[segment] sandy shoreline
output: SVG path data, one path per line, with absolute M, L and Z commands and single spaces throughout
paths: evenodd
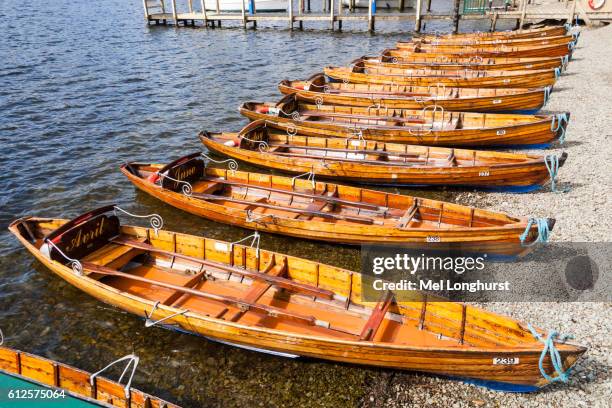
M 519 215 L 556 218 L 557 222 L 551 237 L 551 241 L 580 242 L 612 242 L 610 190 L 611 185 L 612 129 L 608 123 L 612 104 L 612 53 L 609 48 L 612 42 L 612 26 L 589 30 L 583 27 L 580 40 L 568 70 L 559 80 L 545 111 L 571 111 L 571 117 L 565 144 L 555 146 L 545 152 L 559 154 L 563 151 L 569 152 L 569 158 L 559 172 L 559 188 L 570 187 L 570 192 L 554 194 L 548 186 L 534 193 L 522 194 L 468 192 L 458 194 L 457 202 Z M 610 357 L 611 303 L 499 303 L 486 305 L 487 309 L 512 316 L 546 329 L 573 334 L 575 341 L 588 346 L 589 350 L 576 366 L 568 384 L 554 384 L 537 393 L 525 394 L 503 393 L 464 383 L 411 373 L 387 373 L 377 376 L 363 402 L 363 406 L 428 406 L 451 407 L 475 406 L 568 407 L 604 407 L 612 394 L 612 383 L 609 378 Z

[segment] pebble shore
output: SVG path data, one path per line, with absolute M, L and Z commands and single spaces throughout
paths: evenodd
M 612 207 L 610 200 L 612 169 L 612 129 L 609 123 L 612 101 L 612 25 L 600 28 L 587 29 L 583 27 L 577 48 L 567 71 L 558 81 L 545 111 L 556 112 L 571 111 L 566 142 L 562 145 L 554 145 L 547 153 L 569 152 L 568 160 L 559 172 L 559 188 L 570 187 L 570 192 L 554 194 L 547 185 L 543 190 L 527 194 L 485 193 L 475 192 L 459 193 L 456 202 L 519 215 L 556 218 L 557 222 L 551 236 L 551 241 L 578 242 L 612 242 Z M 545 329 L 555 329 L 562 333 L 572 333 L 575 341 L 588 347 L 587 353 L 574 368 L 568 384 L 555 384 L 535 393 L 519 394 L 497 392 L 469 384 L 413 373 L 391 372 L 376 376 L 361 404 L 366 407 L 590 407 L 609 407 L 612 396 L 612 382 L 609 378 L 611 362 L 612 304 L 579 302 L 567 303 L 523 303 L 487 303 L 486 308 L 533 324 Z

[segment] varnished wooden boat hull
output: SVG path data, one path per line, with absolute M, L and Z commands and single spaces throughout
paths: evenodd
M 456 166 L 449 164 L 444 167 L 421 165 L 408 166 L 381 161 L 374 164 L 359 162 L 359 157 L 351 161 L 340 161 L 330 157 L 320 156 L 316 158 L 310 158 L 295 156 L 282 156 L 271 152 L 245 149 L 228 145 L 212 139 L 219 136 L 204 133 L 200 135 L 201 142 L 210 150 L 259 167 L 297 174 L 302 174 L 311 171 L 318 176 L 336 180 L 342 180 L 366 184 L 392 185 L 439 186 L 457 186 L 499 190 L 529 191 L 538 188 L 550 179 L 550 175 L 546 167 L 543 156 L 534 156 L 503 154 L 496 152 L 490 152 L 499 155 L 499 164 Z M 313 152 L 317 147 L 330 148 L 338 139 L 301 136 L 280 135 L 279 138 L 285 138 L 287 144 L 305 146 L 310 146 Z M 469 150 L 438 148 L 446 156 L 453 155 L 467 159 L 486 153 Z M 429 157 L 428 151 L 436 148 L 423 147 L 421 153 Z M 389 148 L 376 145 L 372 150 Z M 419 147 L 407 145 L 406 150 Z M 514 162 L 517 157 L 527 160 Z M 232 138 L 228 133 L 227 140 Z M 339 139 L 342 143 L 347 139 Z M 562 164 L 566 156 L 561 159 Z
M 488 112 L 511 112 L 532 113 L 536 112 L 546 104 L 551 88 L 529 89 L 486 89 L 482 88 L 472 91 L 468 95 L 462 88 L 452 89 L 444 87 L 399 87 L 390 85 L 326 83 L 323 74 L 317 74 L 305 81 L 294 81 L 284 80 L 279 83 L 279 90 L 285 95 L 295 93 L 299 100 L 320 104 L 343 105 L 368 107 L 378 105 L 389 108 L 421 109 L 427 106 L 436 105 L 451 111 Z M 333 92 L 325 92 L 325 84 L 333 89 Z M 416 96 L 412 92 L 417 92 L 421 96 Z
M 486 114 L 463 112 L 436 112 L 437 117 L 445 115 L 461 122 L 468 121 L 481 122 L 482 127 L 470 127 L 441 129 L 437 128 L 429 130 L 426 124 L 431 123 L 432 111 L 369 108 L 335 105 L 322 105 L 299 103 L 293 95 L 288 95 L 276 104 L 272 103 L 247 102 L 240 105 L 240 113 L 250 120 L 266 120 L 267 125 L 276 129 L 312 136 L 345 138 L 359 131 L 364 139 L 398 143 L 406 143 L 433 146 L 521 146 L 544 145 L 552 142 L 565 133 L 568 122 L 558 118 L 562 116 L 569 119 L 569 112 L 562 115 L 532 115 Z M 399 117 L 424 117 L 424 125 L 415 124 L 410 128 L 390 124 Z M 317 112 L 324 114 L 344 114 L 362 118 L 372 117 L 371 120 L 364 119 L 334 118 L 316 117 Z M 297 120 L 292 117 L 293 112 L 302 113 Z M 262 106 L 273 108 L 262 114 Z M 389 118 L 388 125 L 386 121 L 373 119 L 376 118 Z
M 429 68 L 439 70 L 458 70 L 465 69 L 479 71 L 492 71 L 503 70 L 507 71 L 522 70 L 565 69 L 565 58 L 488 58 L 460 57 L 456 58 L 412 56 L 409 57 L 393 56 L 391 52 L 387 50 L 382 53 L 380 57 L 373 57 L 365 56 L 360 59 L 366 67 L 374 68 L 381 67 L 412 69 L 425 69 Z
M 490 44 L 480 45 L 444 45 L 422 44 L 407 44 L 397 43 L 396 45 L 399 50 L 405 50 L 408 55 L 412 53 L 427 53 L 431 54 L 469 56 L 492 57 L 499 57 L 497 56 L 518 58 L 531 57 L 562 57 L 567 55 L 571 58 L 573 47 L 573 43 L 552 45 L 548 46 L 531 46 L 527 45 L 523 46 L 510 46 Z
M 482 72 L 466 71 L 458 71 L 456 75 L 451 76 L 448 71 L 437 71 L 423 70 L 415 71 L 398 68 L 379 67 L 370 69 L 360 69 L 356 67 L 328 67 L 324 67 L 324 73 L 333 80 L 354 83 L 369 84 L 427 86 L 443 84 L 450 87 L 485 88 L 532 88 L 553 86 L 560 74 L 560 70 L 520 71 L 487 71 Z M 503 72 L 505 75 L 497 75 L 498 72 Z
M 125 394 L 124 385 L 99 376 L 94 378 L 95 388 L 91 383 L 91 374 L 68 365 L 31 354 L 11 349 L 0 345 L 0 374 L 4 373 L 36 383 L 46 387 L 58 388 L 66 392 L 65 404 L 70 407 L 69 396 L 76 398 L 101 407 L 113 406 L 118 407 L 141 408 L 179 408 L 178 406 L 132 388 L 129 391 L 129 399 Z M 60 400 L 64 396 L 48 400 L 48 404 L 41 402 L 41 406 L 60 406 Z M 56 268 L 62 268 L 59 263 Z M 30 406 L 36 406 L 33 401 Z M 16 402 L 16 406 L 22 405 Z
M 559 36 L 566 35 L 568 31 L 567 26 L 547 26 L 540 28 L 512 30 L 503 31 L 483 32 L 463 33 L 438 35 L 432 34 L 418 34 L 416 37 L 426 39 L 443 41 L 447 39 L 453 40 L 456 39 L 491 39 L 522 38 L 533 38 L 551 36 Z
M 527 218 L 504 218 L 488 212 L 481 216 L 496 217 L 508 224 L 498 227 L 484 228 L 449 228 L 442 230 L 436 227 L 412 228 L 402 228 L 394 224 L 378 225 L 365 225 L 361 223 L 346 222 L 342 225 L 316 218 L 308 220 L 296 218 L 292 216 L 278 216 L 257 220 L 258 216 L 250 217 L 246 209 L 229 208 L 220 203 L 203 200 L 165 189 L 137 175 L 124 165 L 120 170 L 137 188 L 170 205 L 198 216 L 222 223 L 273 233 L 308 239 L 355 245 L 366 243 L 426 243 L 434 236 L 438 242 L 454 243 L 461 242 L 463 248 L 499 254 L 510 255 L 524 252 L 525 248 L 520 243 L 519 236 L 526 230 Z M 362 200 L 380 205 L 397 206 L 408 209 L 414 204 L 414 199 L 410 197 L 349 186 L 317 182 L 317 191 L 328 191 L 337 190 L 340 197 L 348 197 L 354 200 Z M 206 174 L 234 181 L 245 181 L 261 186 L 278 185 L 288 189 L 293 185 L 306 190 L 311 186 L 309 181 L 280 176 L 208 168 Z M 481 210 L 474 210 L 453 204 L 430 200 L 418 199 L 425 205 L 451 212 L 460 213 L 466 218 L 479 216 Z M 537 229 L 534 224 L 528 237 L 528 241 L 533 241 L 538 235 Z M 554 220 L 549 220 L 549 228 L 554 227 Z M 447 215 L 440 219 L 445 220 L 453 215 Z
M 224 320 L 228 313 L 217 318 L 214 311 L 224 307 L 223 303 L 193 303 L 193 295 L 171 305 L 160 302 L 165 297 L 163 289 L 145 285 L 119 286 L 120 282 L 99 281 L 94 275 L 78 275 L 68 266 L 43 256 L 34 242 L 22 235 L 25 222 L 31 231 L 36 223 L 42 225 L 62 225 L 66 220 L 29 218 L 17 220 L 8 228 L 40 262 L 68 283 L 103 302 L 141 317 L 147 313 L 152 320 L 164 319 L 165 324 L 212 339 L 257 349 L 356 364 L 420 371 L 456 377 L 501 382 L 516 386 L 515 390 L 533 390 L 547 384 L 538 367 L 538 362 L 543 346 L 527 331 L 522 323 L 473 307 L 451 302 L 400 302 L 394 314 L 401 323 L 396 323 L 390 315 L 384 316 L 373 339 L 367 341 L 334 332 L 334 328 L 313 326 L 300 328 L 296 323 L 286 323 L 279 318 L 261 316 L 259 325 L 252 324 L 257 312 L 246 309 L 249 318 L 236 321 Z M 120 234 L 135 239 L 147 239 L 153 247 L 176 252 L 234 267 L 264 272 L 267 264 L 286 264 L 286 278 L 334 292 L 334 300 L 327 305 L 303 297 L 301 301 L 316 306 L 318 313 L 345 313 L 349 320 L 365 323 L 370 305 L 361 299 L 362 280 L 360 275 L 346 270 L 263 250 L 235 245 L 206 238 L 151 230 L 139 227 L 123 226 Z M 573 344 L 556 342 L 564 369 L 571 367 L 586 349 Z M 386 340 L 393 327 L 404 327 L 412 335 L 402 345 Z M 230 288 L 244 284 L 220 280 L 218 284 Z M 517 363 L 510 365 L 493 363 L 501 357 Z M 196 287 L 216 287 L 215 281 L 200 283 Z M 549 373 L 553 366 L 546 356 L 543 366 Z M 283 305 L 285 297 L 279 292 L 276 305 Z M 298 302 L 297 296 L 294 292 L 288 302 Z M 261 298 L 260 303 L 274 301 L 269 298 Z M 347 299 L 345 312 L 341 298 Z M 160 269 L 158 275 L 169 276 Z M 171 263 L 179 265 L 181 261 L 177 259 Z M 209 310 L 210 316 L 199 310 Z M 443 335 L 436 340 L 436 333 Z
M 462 45 L 473 46 L 477 46 L 484 45 L 489 46 L 510 47 L 541 46 L 566 45 L 575 41 L 574 35 L 560 35 L 558 36 L 548 36 L 532 38 L 479 38 L 475 37 L 471 38 L 432 38 L 416 38 L 412 41 L 398 42 L 398 48 L 409 48 L 414 44 L 440 45 L 444 46 L 449 45 L 464 46 Z

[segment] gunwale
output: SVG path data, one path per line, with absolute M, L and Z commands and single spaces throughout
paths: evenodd
M 551 88 L 449 88 L 444 85 L 424 87 L 413 86 L 345 83 L 339 82 L 328 82 L 323 73 L 318 73 L 305 80 L 282 80 L 277 87 L 283 95 L 296 94 L 298 99 L 319 104 L 331 104 L 369 107 L 375 105 L 391 108 L 422 109 L 423 107 L 436 105 L 452 111 L 489 112 L 534 112 L 546 105 Z
M 40 262 L 69 283 L 100 300 L 135 314 L 150 313 L 153 320 L 167 318 L 168 323 L 179 326 L 192 333 L 229 341 L 246 346 L 254 342 L 263 350 L 296 352 L 300 355 L 359 364 L 377 365 L 386 367 L 430 372 L 445 375 L 467 374 L 471 377 L 507 381 L 514 384 L 539 387 L 548 383 L 539 372 L 537 361 L 542 347 L 520 322 L 471 306 L 462 307 L 464 316 L 468 316 L 467 307 L 473 316 L 480 311 L 485 319 L 493 319 L 494 327 L 502 327 L 522 337 L 529 336 L 530 341 L 519 345 L 505 346 L 477 347 L 464 343 L 440 348 L 440 341 L 434 346 L 396 344 L 381 341 L 340 339 L 326 336 L 308 334 L 242 324 L 238 322 L 225 321 L 178 307 L 156 304 L 153 300 L 123 291 L 85 275 L 79 276 L 70 267 L 44 256 L 30 239 L 24 236 L 19 227 L 24 223 L 44 223 L 59 226 L 68 220 L 44 218 L 25 217 L 12 222 L 9 229 L 18 239 Z M 507 354 L 521 357 L 520 375 L 508 376 L 507 367 L 501 369 L 490 364 L 491 356 L 503 356 Z M 569 368 L 586 349 L 570 342 L 560 343 L 556 345 L 564 360 L 565 369 Z M 120 232 L 138 237 L 152 237 L 154 233 L 150 228 L 122 226 Z M 360 287 L 359 274 L 331 266 L 335 276 L 341 273 L 358 278 L 350 281 L 350 287 Z M 442 311 L 447 310 L 446 318 L 457 319 L 456 315 L 448 315 L 451 302 L 429 302 L 431 309 Z M 246 259 L 253 258 L 256 249 L 235 244 L 229 250 L 248 254 Z M 166 238 L 171 235 L 175 244 L 180 236 L 204 241 L 224 242 L 207 238 L 164 232 Z M 286 262 L 298 261 L 318 265 L 322 264 L 285 255 L 277 254 Z M 430 322 L 423 326 L 432 334 L 436 332 L 433 315 L 429 315 Z M 411 310 L 413 301 L 398 305 L 401 317 L 403 310 Z M 471 325 L 480 325 L 489 320 L 469 319 Z M 357 292 L 348 292 L 349 303 L 357 299 Z M 478 363 L 484 367 L 470 371 L 469 367 Z M 393 319 L 385 314 L 383 320 L 388 323 Z M 259 249 L 264 256 L 275 253 Z M 548 361 L 544 363 L 547 370 L 552 368 Z M 402 319 L 402 326 L 409 324 Z M 232 254 L 229 259 L 235 258 Z
M 554 114 L 524 115 L 446 111 L 438 109 L 409 109 L 312 104 L 298 100 L 295 94 L 289 94 L 277 102 L 245 102 L 240 105 L 239 112 L 250 120 L 265 120 L 269 127 L 281 130 L 293 130 L 302 135 L 328 137 L 346 137 L 360 133 L 364 139 L 395 143 L 406 143 L 423 145 L 460 147 L 469 146 L 500 146 L 541 145 L 553 142 L 566 132 L 570 116 L 569 112 Z M 560 124 L 555 131 L 554 126 L 558 120 Z

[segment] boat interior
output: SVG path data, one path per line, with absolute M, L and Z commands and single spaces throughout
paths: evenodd
M 427 62 L 445 64 L 445 63 L 454 64 L 468 64 L 485 65 L 508 64 L 514 64 L 523 63 L 525 64 L 552 61 L 561 64 L 562 60 L 558 57 L 492 57 L 470 56 L 451 56 L 431 54 L 417 54 L 408 55 L 403 51 L 391 48 L 383 50 L 380 57 L 361 57 L 367 60 L 380 60 L 387 63 L 395 61 L 402 62 Z
M 281 330 L 290 334 L 318 336 L 338 340 L 375 342 L 418 347 L 447 348 L 541 346 L 519 322 L 474 307 L 420 295 L 419 300 L 397 303 L 392 292 L 382 292 L 379 301 L 364 302 L 361 298 L 361 275 L 343 269 L 246 246 L 205 238 L 140 227 L 122 226 L 110 205 L 83 215 L 71 221 L 28 217 L 11 224 L 13 232 L 44 255 L 66 266 L 61 273 L 75 273 L 67 260 L 78 261 L 83 281 L 94 280 L 116 291 L 137 297 L 158 308 L 169 307 L 194 314 L 256 328 Z M 97 296 L 103 298 L 109 294 L 98 292 Z

